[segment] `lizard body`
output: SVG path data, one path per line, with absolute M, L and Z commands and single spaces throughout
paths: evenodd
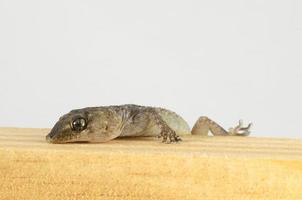
M 166 109 L 153 107 L 143 106 L 129 104 L 127 105 L 113 106 L 91 107 L 73 110 L 62 116 L 52 129 L 50 133 L 46 136 L 46 140 L 51 143 L 87 142 L 106 142 L 118 137 L 141 136 L 157 136 L 163 138 L 163 142 L 168 143 L 173 142 L 177 142 L 181 140 L 179 136 L 189 134 L 197 134 L 207 136 L 210 131 L 214 135 L 228 136 L 226 135 L 240 135 L 244 136 L 248 135 L 251 124 L 247 127 L 243 128 L 241 123 L 236 127 L 227 131 L 207 117 L 200 117 L 191 131 L 189 126 L 185 120 L 176 113 Z

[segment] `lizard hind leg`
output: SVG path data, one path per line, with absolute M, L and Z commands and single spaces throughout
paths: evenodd
M 210 132 L 215 136 L 226 136 L 230 134 L 218 124 L 212 120 L 207 117 L 203 117 L 205 116 L 201 117 L 200 117 L 195 124 L 191 132 L 193 136 L 194 135 L 197 135 L 208 136 L 209 131 Z
M 250 133 L 250 129 L 252 125 L 252 123 L 250 123 L 247 127 L 243 127 L 243 123 L 241 119 L 239 122 L 239 126 L 238 124 L 235 128 L 230 128 L 228 132 L 224 129 L 218 124 L 212 120 L 207 117 L 200 117 L 195 124 L 191 132 L 193 136 L 194 135 L 197 135 L 208 136 L 209 131 L 210 132 L 215 136 L 248 136 Z
M 239 122 L 239 125 L 235 126 L 237 127 L 231 128 L 229 130 L 229 134 L 233 136 L 248 136 L 250 134 L 250 130 L 252 126 L 252 123 L 248 123 L 250 124 L 246 127 L 243 127 L 243 122 L 241 119 Z

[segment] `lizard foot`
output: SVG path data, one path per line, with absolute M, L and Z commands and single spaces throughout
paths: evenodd
M 250 123 L 247 127 L 243 127 L 243 122 L 241 119 L 239 122 L 239 125 L 235 126 L 237 127 L 231 128 L 230 128 L 228 133 L 230 134 L 228 135 L 235 136 L 248 136 L 250 133 L 250 128 L 252 127 L 252 123 Z
M 181 139 L 177 134 L 176 136 L 176 132 L 173 130 L 169 130 L 167 131 L 162 131 L 160 135 L 159 134 L 158 138 L 163 138 L 162 141 L 164 143 L 168 144 L 172 143 L 176 143 L 182 140 Z

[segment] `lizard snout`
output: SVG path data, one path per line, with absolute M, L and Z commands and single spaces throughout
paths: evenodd
M 46 141 L 49 143 L 53 142 L 52 141 L 52 138 L 51 131 L 46 137 Z
M 46 141 L 49 143 L 54 143 L 54 142 L 56 138 L 57 133 L 56 135 L 56 129 L 52 129 L 46 136 Z

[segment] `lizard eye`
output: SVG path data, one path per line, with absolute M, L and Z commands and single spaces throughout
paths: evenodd
M 72 130 L 79 132 L 84 130 L 85 128 L 86 130 L 87 124 L 87 123 L 85 119 L 81 117 L 77 117 L 79 118 L 74 119 L 72 123 Z

